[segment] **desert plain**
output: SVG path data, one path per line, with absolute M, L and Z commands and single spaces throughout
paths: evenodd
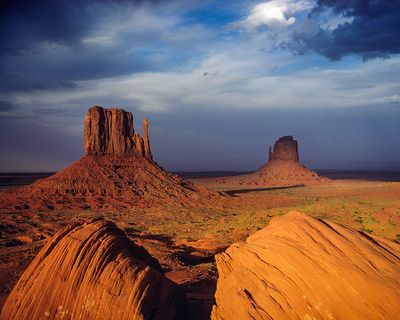
M 38 252 L 60 228 L 67 226 L 74 220 L 100 217 L 113 222 L 136 244 L 145 248 L 160 264 L 166 277 L 176 283 L 186 293 L 188 313 L 187 317 L 193 319 L 209 319 L 215 300 L 218 272 L 215 262 L 215 255 L 224 252 L 231 244 L 244 242 L 250 236 L 267 226 L 274 217 L 282 216 L 294 211 L 303 213 L 318 220 L 323 219 L 343 226 L 369 236 L 378 236 L 396 244 L 400 242 L 400 183 L 389 177 L 381 178 L 369 177 L 364 174 L 360 179 L 337 179 L 334 174 L 330 174 L 331 179 L 323 179 L 317 183 L 305 184 L 297 182 L 248 184 L 243 182 L 243 178 L 254 174 L 229 177 L 207 177 L 207 173 L 202 173 L 198 179 L 194 173 L 181 176 L 188 178 L 190 188 L 200 188 L 200 195 L 192 197 L 188 200 L 178 195 L 159 199 L 160 201 L 139 201 L 121 204 L 117 201 L 111 202 L 107 207 L 107 197 L 103 198 L 102 206 L 73 206 L 68 208 L 60 201 L 59 206 L 40 201 L 34 208 L 35 198 L 30 198 L 31 205 L 25 207 L 18 202 L 13 206 L 4 194 L 17 190 L 9 186 L 3 188 L 2 195 L 0 254 L 0 292 L 2 306 L 16 283 Z

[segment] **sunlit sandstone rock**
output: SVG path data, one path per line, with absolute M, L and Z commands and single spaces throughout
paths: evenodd
M 152 160 L 148 131 L 148 120 L 144 119 L 143 130 L 143 138 L 134 133 L 133 114 L 120 109 L 105 109 L 98 106 L 94 106 L 88 110 L 85 120 L 84 129 L 85 151 L 87 155 L 102 155 L 131 156 L 135 155 L 144 157 Z
M 145 249 L 136 245 L 128 240 L 124 233 L 111 222 L 101 219 L 89 219 L 74 223 L 58 232 L 39 253 L 24 273 L 10 294 L 3 308 L 0 318 L 4 320 L 35 319 L 111 319 L 185 319 L 185 298 L 178 286 L 165 277 L 157 260 L 151 257 Z
M 398 319 L 400 314 L 400 245 L 394 242 L 355 231 L 335 223 L 324 220 L 318 220 L 299 212 L 292 212 L 284 216 L 273 218 L 268 226 L 252 235 L 243 243 L 235 243 L 223 253 L 215 256 L 219 275 L 216 294 L 216 302 L 212 312 L 212 320 L 297 319 Z

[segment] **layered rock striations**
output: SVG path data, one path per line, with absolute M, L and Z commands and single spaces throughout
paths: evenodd
M 86 155 L 66 168 L 47 178 L 38 180 L 33 184 L 11 192 L 3 193 L 0 208 L 7 209 L 63 209 L 90 208 L 94 209 L 105 208 L 121 208 L 133 205 L 153 205 L 172 201 L 185 204 L 193 204 L 195 200 L 207 202 L 220 197 L 220 193 L 212 191 L 184 180 L 173 174 L 167 172 L 153 161 L 148 130 L 148 120 L 144 119 L 142 136 L 135 132 L 132 114 L 121 109 L 106 109 L 96 106 L 89 109 L 86 115 L 84 129 L 85 151 Z
M 335 223 L 324 220 L 318 220 L 297 212 L 292 212 L 284 216 L 273 218 L 268 226 L 249 237 L 245 243 L 234 244 L 224 253 L 215 256 L 219 275 L 216 294 L 216 302 L 212 312 L 212 320 L 258 319 L 397 319 L 400 313 L 400 244 L 391 241 L 357 232 Z
M 105 109 L 98 106 L 94 106 L 88 110 L 85 120 L 84 130 L 85 150 L 86 155 L 95 155 L 134 156 L 132 155 L 142 156 L 148 159 L 152 159 L 149 141 L 148 130 L 148 120 L 144 119 L 143 130 L 143 138 L 138 134 L 134 132 L 133 114 L 120 109 Z
M 74 223 L 56 234 L 39 253 L 26 270 L 10 294 L 3 308 L 0 319 L 12 319 L 16 320 L 29 319 L 80 319 L 97 320 L 140 319 L 185 319 L 185 298 L 179 287 L 164 276 L 157 260 L 151 257 L 145 249 L 134 244 L 111 222 L 101 219 L 89 219 Z

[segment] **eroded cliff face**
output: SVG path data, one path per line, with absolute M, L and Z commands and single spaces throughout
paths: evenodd
M 127 238 L 124 233 L 111 222 L 100 218 L 83 220 L 74 223 L 58 232 L 39 253 L 24 273 L 10 294 L 3 308 L 0 318 L 5 320 L 36 319 L 62 319 L 115 320 L 122 319 L 185 319 L 185 296 L 176 284 L 164 277 L 159 264 L 144 248 L 136 245 Z
M 137 133 L 135 133 L 132 113 L 119 109 L 105 109 L 99 106 L 95 106 L 90 108 L 86 114 L 84 128 L 85 151 L 86 155 L 92 155 L 99 156 L 103 155 L 126 156 L 142 156 L 148 159 L 152 160 L 148 131 L 148 120 L 145 119 L 143 127 L 143 138 Z
M 269 161 L 280 160 L 285 160 L 290 161 L 299 162 L 298 148 L 298 144 L 296 140 L 294 140 L 292 136 L 286 136 L 279 138 L 275 143 L 273 149 L 269 148 Z
M 284 216 L 273 218 L 268 226 L 252 235 L 243 243 L 233 244 L 227 251 L 216 256 L 216 261 L 219 275 L 216 294 L 216 304 L 213 308 L 212 320 L 297 319 L 397 319 L 400 313 L 400 245 L 385 239 L 364 234 L 325 220 L 318 220 L 298 212 L 291 212 Z

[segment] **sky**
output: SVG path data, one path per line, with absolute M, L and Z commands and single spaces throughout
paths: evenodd
M 134 114 L 135 128 L 140 131 L 143 118 L 149 118 L 151 145 L 155 160 L 166 169 L 173 171 L 210 171 L 215 170 L 246 171 L 255 170 L 267 160 L 268 147 L 281 136 L 292 135 L 299 141 L 300 162 L 314 169 L 400 170 L 400 0 L 274 0 L 268 1 L 236 0 L 206 0 L 200 1 L 178 0 L 151 1 L 119 0 L 5 0 L 0 3 L 0 172 L 57 171 L 83 156 L 83 125 L 85 112 L 90 106 L 120 107 Z

